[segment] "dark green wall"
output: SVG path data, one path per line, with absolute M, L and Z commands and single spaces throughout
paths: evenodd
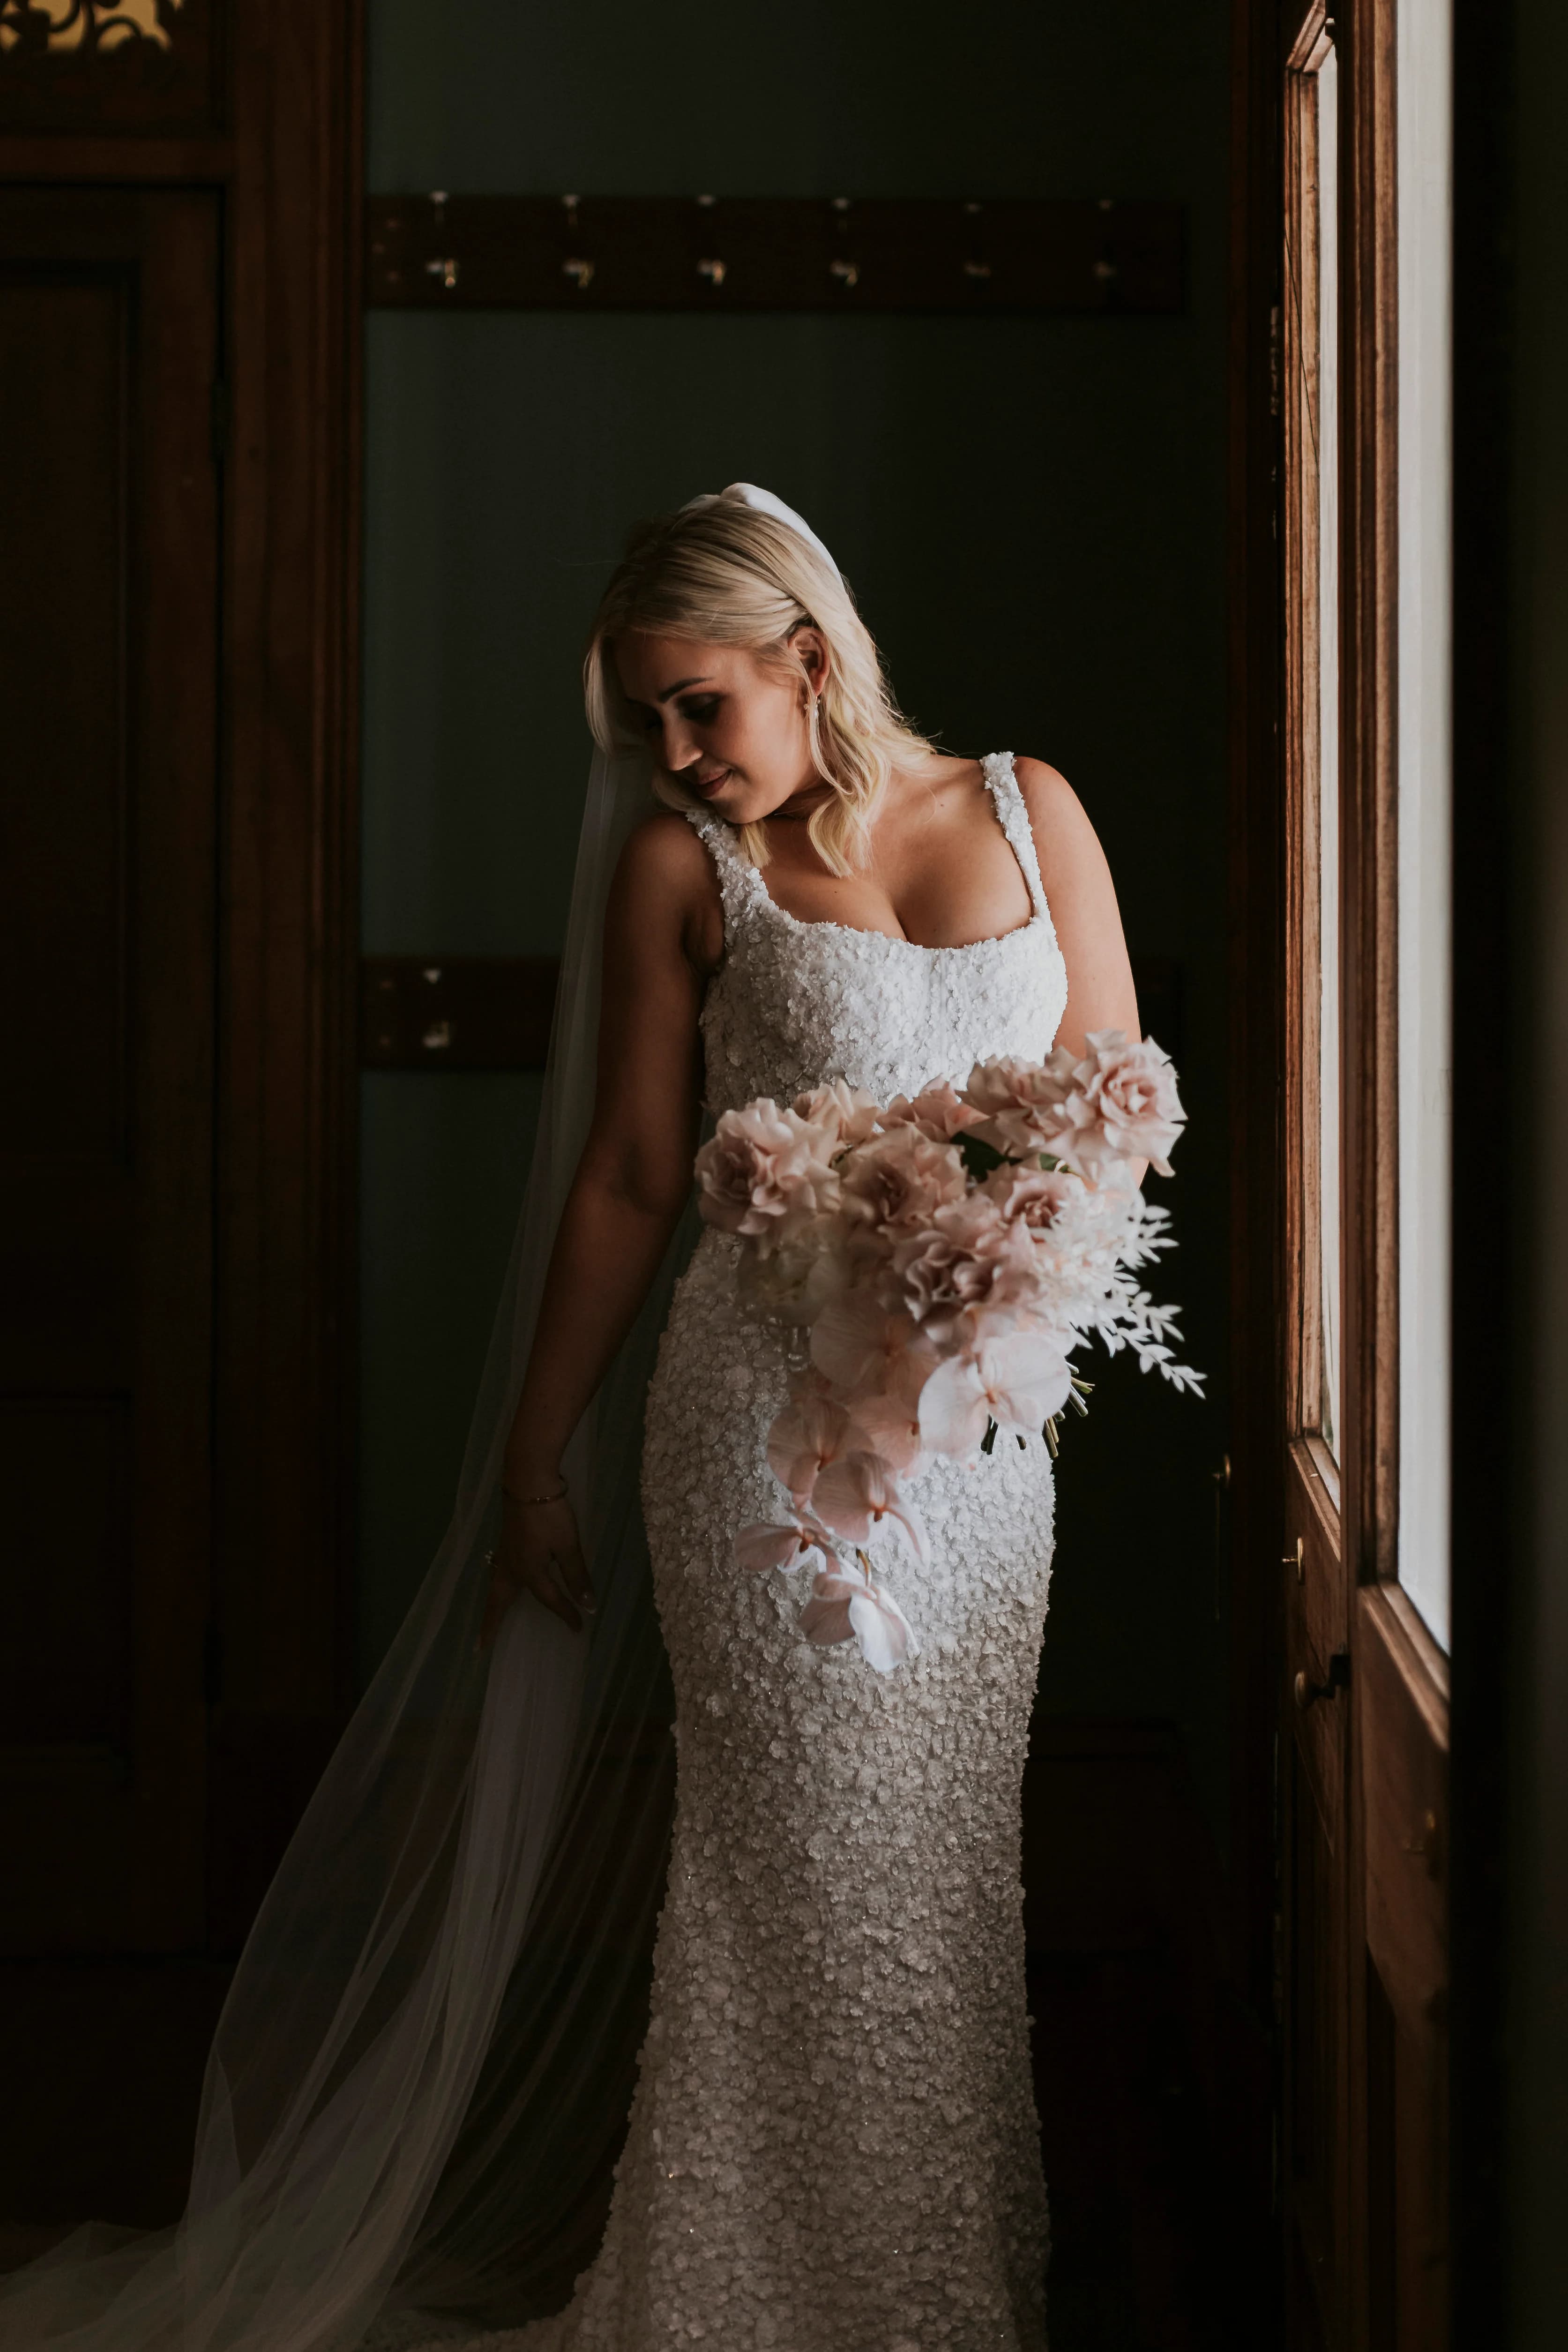
M 1175 957 L 1184 976 L 1184 1084 L 1193 1123 L 1170 1191 L 1182 1242 L 1163 1287 L 1186 1302 L 1189 1354 L 1215 1375 L 1202 1407 L 1103 1364 L 1093 1421 L 1069 1433 L 1043 1688 L 1058 1712 L 1176 1717 L 1222 1836 L 1226 1775 L 1225 1672 L 1210 1474 L 1225 1448 L 1226 1274 L 1223 530 L 1226 58 L 1226 0 L 1200 0 L 1178 16 L 1147 0 L 942 8 L 850 0 L 790 12 L 724 5 L 520 6 L 504 0 L 371 0 L 370 180 L 375 189 L 1176 196 L 1190 207 L 1192 299 L 1184 319 L 990 322 L 373 314 L 368 333 L 363 942 L 369 951 L 519 952 L 559 944 L 586 759 L 576 667 L 595 596 L 631 519 L 739 477 L 763 481 L 804 509 L 849 574 L 907 708 L 956 751 L 1010 747 L 1052 760 L 1075 782 L 1108 847 L 1134 954 Z M 441 1530 L 526 1160 L 535 1082 L 417 1074 L 364 1081 L 363 1654 L 378 1655 Z

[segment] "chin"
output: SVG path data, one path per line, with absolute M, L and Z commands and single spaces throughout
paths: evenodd
M 702 804 L 737 827 L 763 821 L 771 810 L 765 805 L 760 805 L 755 792 L 727 785 Z

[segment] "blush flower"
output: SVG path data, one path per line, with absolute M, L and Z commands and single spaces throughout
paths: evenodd
M 1146 1160 L 1156 1173 L 1169 1177 L 1172 1172 L 1165 1156 L 1178 1139 L 1184 1121 L 1170 1057 L 1150 1039 L 1130 1044 L 1121 1031 L 1107 1030 L 1088 1034 L 1086 1060 L 1078 1065 L 1073 1087 L 1064 1106 L 1072 1118 L 1071 1135 L 1062 1152 L 1088 1175 L 1098 1175 L 1112 1160 Z
M 881 1116 L 880 1125 L 888 1130 L 908 1124 L 936 1141 L 947 1142 L 972 1125 L 974 1112 L 949 1081 L 943 1080 L 922 1090 L 916 1097 L 898 1097 Z
M 858 1213 L 880 1233 L 890 1233 L 929 1223 L 938 1209 L 963 1199 L 968 1184 L 962 1158 L 950 1143 L 935 1140 L 913 1124 L 900 1124 L 864 1143 L 847 1155 L 839 1171 L 844 1205 L 851 1216 Z
M 819 1472 L 849 1450 L 855 1442 L 849 1411 L 817 1385 L 796 1393 L 775 1418 L 770 1429 L 766 1451 L 768 1465 L 800 1509 L 810 1502 Z
M 901 1496 L 891 1466 L 878 1454 L 856 1450 L 826 1467 L 817 1478 L 813 1499 L 816 1515 L 833 1533 L 855 1543 L 865 1543 L 884 1519 L 890 1517 L 901 1526 L 917 1555 L 924 1558 L 924 1530 L 917 1515 Z
M 1061 1130 L 1064 1103 L 1078 1066 L 1071 1053 L 1058 1047 L 1039 1065 L 1014 1055 L 974 1065 L 963 1092 L 975 1115 L 973 1131 L 998 1150 L 1026 1155 L 1056 1150 L 1054 1139 Z
M 985 1180 L 984 1190 L 995 1202 L 1004 1220 L 1022 1223 L 1037 1239 L 1049 1234 L 1082 1197 L 1083 1188 L 1079 1180 L 1068 1172 L 1045 1171 L 1033 1167 L 1005 1162 Z
M 822 1131 L 792 1111 L 781 1111 L 771 1098 L 763 1098 L 721 1116 L 713 1138 L 698 1152 L 695 1165 L 700 1213 L 706 1221 L 724 1231 L 754 1240 L 763 1255 L 793 1232 L 837 1206 L 838 1186 Z
M 875 1097 L 864 1090 L 849 1087 L 842 1078 L 796 1096 L 793 1107 L 794 1114 L 829 1141 L 827 1155 L 858 1145 L 872 1134 L 878 1123 L 879 1112 Z
M 886 1674 L 918 1652 L 920 1644 L 892 1594 L 873 1580 L 868 1569 L 862 1575 L 836 1565 L 818 1573 L 799 1622 L 807 1641 L 824 1647 L 857 1638 L 865 1659 L 877 1672 Z
M 918 1339 L 903 1349 L 887 1363 L 882 1389 L 872 1392 L 855 1392 L 852 1401 L 852 1422 L 857 1444 L 885 1460 L 898 1475 L 908 1475 L 919 1466 L 922 1447 L 920 1424 L 920 1402 L 925 1385 L 940 1361 L 935 1349 Z
M 799 1567 L 814 1556 L 823 1558 L 824 1532 L 808 1520 L 793 1520 L 785 1524 L 753 1523 L 740 1529 L 733 1545 L 734 1565 L 749 1572 L 760 1574 L 774 1570 L 788 1570 Z
M 1004 1334 L 968 1354 L 943 1361 L 922 1391 L 920 1411 L 922 1441 L 933 1452 L 965 1459 L 976 1452 L 992 1420 L 1004 1431 L 1037 1432 L 1065 1405 L 1071 1386 L 1068 1360 L 1052 1340 L 1038 1333 L 1019 1331 Z
M 1013 1320 L 1037 1297 L 1040 1278 L 1028 1231 L 1016 1221 L 1005 1218 L 990 1194 L 977 1192 L 963 1201 L 938 1210 L 929 1225 L 895 1244 L 890 1270 L 881 1284 L 885 1302 L 902 1306 L 929 1341 L 944 1350 L 963 1338 Z
M 842 1392 L 852 1395 L 882 1391 L 890 1385 L 899 1359 L 919 1344 L 925 1370 L 935 1364 L 935 1351 L 921 1342 L 915 1321 L 900 1305 L 889 1310 L 869 1289 L 854 1289 L 833 1299 L 822 1309 L 812 1328 L 811 1352 L 814 1364 Z

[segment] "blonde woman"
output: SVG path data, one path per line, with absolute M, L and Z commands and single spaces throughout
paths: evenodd
M 900 718 L 846 584 L 808 527 L 768 494 L 740 485 L 640 531 L 606 590 L 586 663 L 595 755 L 535 1161 L 450 1530 L 297 1831 L 241 1958 L 208 2063 L 188 2210 L 176 2231 L 84 2234 L 0 2285 L 0 2352 L 331 2352 L 481 2336 L 521 2351 L 1041 2352 L 1047 2223 L 1032 2094 L 1018 1874 L 1020 1784 L 1052 1553 L 1052 1478 L 1044 1445 L 999 1447 L 971 1470 L 939 1456 L 916 1482 L 930 1545 L 923 1562 L 878 1558 L 920 1644 L 891 1674 L 872 1673 L 854 1644 L 812 1646 L 781 1580 L 737 1570 L 734 1535 L 776 1507 L 763 1443 L 787 1384 L 785 1343 L 737 1299 L 735 1244 L 708 1230 L 676 1282 L 700 1115 L 844 1079 L 886 1102 L 1001 1053 L 1037 1057 L 1100 1026 L 1137 1032 L 1129 968 L 1106 863 L 1068 785 L 1038 761 L 940 756 Z
M 552 2345 L 605 2350 L 694 2340 L 825 2352 L 1043 2345 L 1047 2221 L 1030 2078 L 1017 1865 L 1019 1792 L 1052 1550 L 1052 1478 L 1045 1447 L 999 1449 L 974 1472 L 940 1462 L 921 1479 L 931 1563 L 891 1570 L 921 1651 L 884 1685 L 850 1648 L 811 1649 L 776 1585 L 736 1573 L 734 1531 L 777 1510 L 763 1444 L 787 1378 L 784 1344 L 736 1300 L 733 1244 L 708 1231 L 678 1289 L 648 1398 L 642 1492 L 658 1607 L 674 1674 L 679 1769 L 669 1889 L 659 1930 L 650 2030 L 605 2244 Z M 646 743 L 659 799 L 622 855 L 605 919 L 597 1107 L 560 1228 L 506 1460 L 504 1528 L 489 1607 L 491 1624 L 522 1590 L 576 1627 L 595 1591 L 563 1465 L 568 1442 L 636 1313 L 689 1195 L 700 1115 L 844 1078 L 885 1101 L 1002 1052 L 1036 1056 L 1102 1026 L 1138 1033 L 1130 970 L 1106 861 L 1068 784 L 1040 761 L 940 756 L 898 716 L 868 635 L 826 552 L 796 522 L 731 491 L 641 531 L 606 591 L 587 661 L 587 708 L 602 743 Z

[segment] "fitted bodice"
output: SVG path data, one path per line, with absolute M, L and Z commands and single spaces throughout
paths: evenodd
M 1029 922 L 1001 936 L 954 947 L 929 948 L 896 936 L 795 918 L 772 898 L 760 874 L 740 853 L 731 826 L 693 811 L 689 818 L 717 865 L 724 923 L 723 957 L 708 987 L 700 1017 L 705 1048 L 707 1108 L 715 1116 L 763 1095 L 785 1103 L 804 1090 L 839 1077 L 886 1102 L 944 1076 L 962 1083 L 976 1060 L 1011 1054 L 1038 1060 L 1050 1049 L 1067 1002 L 1067 974 L 1042 886 L 1029 819 L 1008 751 L 981 761 L 993 804 L 1027 883 L 1033 912 Z

